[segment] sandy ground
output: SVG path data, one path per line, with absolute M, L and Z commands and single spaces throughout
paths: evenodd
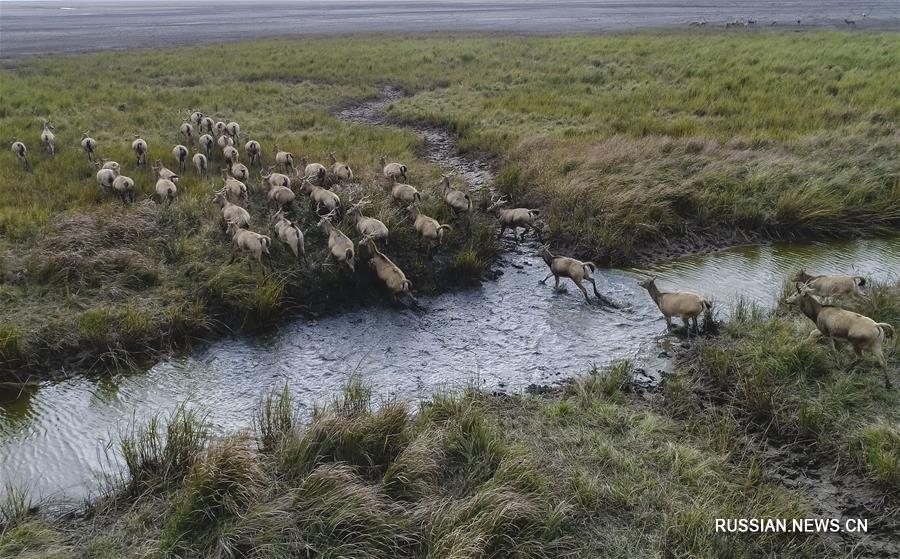
M 34 56 L 149 47 L 215 43 L 265 37 L 394 32 L 414 33 L 431 32 L 587 33 L 659 27 L 688 26 L 693 22 L 706 22 L 705 27 L 724 27 L 726 22 L 756 20 L 752 26 L 797 29 L 830 27 L 849 28 L 844 19 L 854 20 L 854 29 L 900 29 L 900 11 L 896 0 L 851 1 L 689 0 L 618 0 L 582 1 L 502 0 L 489 2 L 474 0 L 437 0 L 415 1 L 394 0 L 362 1 L 356 0 L 277 2 L 220 1 L 198 0 L 177 3 L 173 0 L 147 0 L 108 2 L 52 1 L 0 1 L 0 59 L 9 61 Z

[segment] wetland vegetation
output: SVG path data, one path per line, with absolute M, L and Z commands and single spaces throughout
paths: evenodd
M 303 269 L 277 249 L 274 274 L 258 278 L 227 262 L 229 250 L 205 181 L 187 172 L 177 204 L 167 211 L 141 200 L 152 193 L 151 175 L 135 168 L 129 146 L 134 133 L 149 141 L 151 156 L 169 162 L 171 146 L 181 141 L 177 128 L 193 107 L 242 124 L 244 136 L 259 140 L 270 162 L 274 144 L 319 161 L 331 150 L 355 167 L 360 184 L 371 185 L 378 177 L 378 158 L 383 154 L 409 163 L 411 180 L 426 191 L 424 206 L 438 218 L 450 218 L 434 193 L 441 170 L 417 157 L 417 137 L 408 131 L 343 122 L 332 116 L 342 106 L 377 94 L 382 84 L 398 85 L 412 94 L 387 108 L 397 120 L 426 122 L 453 129 L 462 149 L 489 153 L 500 170 L 495 186 L 518 204 L 541 208 L 555 243 L 570 246 L 574 256 L 606 263 L 761 238 L 850 236 L 895 229 L 900 221 L 897 57 L 893 33 L 836 33 L 667 34 L 549 37 L 362 37 L 352 39 L 274 40 L 203 47 L 110 53 L 21 61 L 2 70 L 0 120 L 4 135 L 26 140 L 35 172 L 25 173 L 9 150 L 3 151 L 0 179 L 0 311 L 2 370 L 35 373 L 64 364 L 78 368 L 113 367 L 202 336 L 266 324 L 290 309 L 320 310 L 384 295 L 369 288 L 371 277 L 343 277 L 335 267 Z M 391 255 L 424 293 L 477 280 L 495 252 L 490 218 L 477 219 L 472 231 L 453 233 L 434 264 L 419 251 L 401 213 L 377 206 L 374 210 L 397 233 Z M 78 142 L 84 129 L 98 140 L 100 157 L 117 160 L 135 181 L 140 201 L 131 209 L 100 191 Z M 38 140 L 43 118 L 56 123 L 59 154 L 51 159 L 41 154 Z M 309 216 L 298 210 L 297 216 L 320 263 L 323 243 Z M 258 223 L 268 221 L 261 202 L 255 209 Z

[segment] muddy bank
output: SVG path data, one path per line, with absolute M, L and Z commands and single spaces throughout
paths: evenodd
M 777 231 L 757 231 L 734 228 L 704 228 L 686 222 L 682 230 L 670 236 L 664 236 L 636 250 L 632 261 L 612 262 L 607 258 L 606 264 L 628 264 L 639 266 L 688 255 L 701 255 L 728 248 L 734 247 L 783 242 L 809 242 L 817 239 L 812 237 Z
M 852 546 L 857 550 L 856 557 L 900 557 L 900 518 L 885 501 L 885 496 L 873 488 L 872 484 L 855 474 L 843 471 L 841 463 L 832 456 L 820 453 L 802 444 L 771 440 L 761 440 L 757 443 L 764 447 L 764 474 L 767 480 L 777 482 L 789 489 L 802 491 L 813 506 L 814 513 L 821 518 L 835 518 L 843 521 L 849 518 L 866 519 L 869 523 L 866 533 L 853 533 L 841 532 L 828 535 L 844 548 Z M 762 439 L 762 435 L 757 433 L 756 437 Z

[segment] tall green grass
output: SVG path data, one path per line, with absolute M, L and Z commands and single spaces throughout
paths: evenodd
M 572 544 L 564 534 L 567 507 L 551 495 L 549 483 L 531 457 L 513 448 L 470 396 L 446 396 L 439 404 L 445 411 L 438 414 L 433 406 L 417 415 L 398 403 L 373 403 L 370 388 L 354 378 L 337 398 L 306 417 L 300 415 L 287 388 L 266 395 L 260 403 L 255 432 L 214 439 L 199 416 L 180 407 L 166 420 L 154 419 L 124 435 L 120 448 L 125 459 L 126 476 L 109 497 L 84 511 L 87 522 L 69 525 L 73 539 L 61 538 L 79 553 L 100 548 L 109 556 L 143 553 L 164 556 L 221 557 L 440 557 L 444 558 L 493 557 L 554 558 L 568 555 Z M 15 505 L 15 516 L 29 523 L 42 518 Z

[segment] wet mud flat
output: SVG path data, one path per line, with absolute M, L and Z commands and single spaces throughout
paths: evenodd
M 293 37 L 371 33 L 468 32 L 526 34 L 595 33 L 669 27 L 688 27 L 693 22 L 704 23 L 703 28 L 724 28 L 727 21 L 757 22 L 744 29 L 780 29 L 851 28 L 844 20 L 853 20 L 853 30 L 900 30 L 900 15 L 894 0 L 875 0 L 861 4 L 833 1 L 800 0 L 787 3 L 762 0 L 703 0 L 696 2 L 665 0 L 651 2 L 512 0 L 432 0 L 428 1 L 394 0 L 372 1 L 342 0 L 331 2 L 320 0 L 250 2 L 201 0 L 189 3 L 175 4 L 152 0 L 120 2 L 96 0 L 66 2 L 52 1 L 3 1 L 0 16 L 0 59 L 8 61 L 47 55 L 220 43 L 271 37 Z M 96 33 L 98 18 L 104 20 L 104 33 Z

